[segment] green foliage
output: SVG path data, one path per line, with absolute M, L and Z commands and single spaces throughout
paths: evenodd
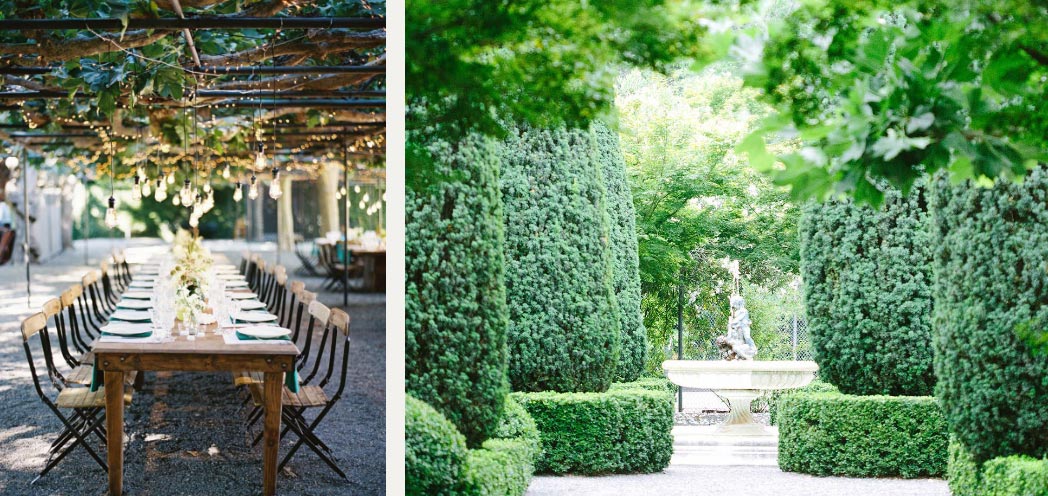
M 1002 456 L 1021 454 L 1042 458 L 1048 454 L 1048 362 L 1048 356 L 1037 352 L 1025 338 L 1032 334 L 1043 335 L 1048 316 L 1048 274 L 1043 263 L 1048 257 L 1048 173 L 1042 168 L 1033 170 L 1021 184 L 1000 184 L 988 189 L 968 183 L 954 184 L 940 176 L 933 189 L 935 268 L 935 371 L 937 378 L 936 392 L 953 432 L 979 462 Z
M 845 201 L 806 205 L 801 224 L 801 264 L 810 334 L 815 361 L 819 363 L 821 376 L 848 394 L 930 395 L 935 382 L 932 366 L 932 240 L 924 190 L 919 188 L 906 197 L 891 195 L 879 210 Z
M 660 364 L 675 348 L 678 290 L 684 289 L 685 358 L 705 358 L 714 337 L 726 327 L 731 275 L 719 264 L 726 256 L 739 261 L 747 287 L 759 287 L 773 295 L 795 278 L 798 256 L 796 222 L 798 211 L 785 192 L 772 186 L 765 177 L 751 169 L 733 150 L 767 109 L 757 101 L 756 91 L 742 87 L 742 81 L 726 67 L 712 67 L 697 75 L 678 70 L 668 77 L 639 71 L 626 72 L 618 81 L 617 96 L 622 147 L 636 208 L 644 320 L 650 345 L 646 369 L 650 373 L 661 373 Z M 789 309 L 773 310 L 769 304 L 765 319 L 753 319 L 754 334 L 770 336 Z M 776 146 L 785 150 L 792 144 L 785 142 Z
M 511 394 L 529 411 L 541 434 L 543 453 L 537 464 L 538 472 L 587 474 L 630 473 L 648 473 L 660 471 L 668 465 L 673 449 L 672 429 L 673 425 L 673 398 L 669 392 L 648 389 L 651 384 L 635 387 L 617 386 L 604 393 L 560 393 L 548 392 Z
M 536 461 L 541 453 L 541 445 L 540 434 L 534 421 L 524 408 L 512 397 L 507 397 L 503 413 L 493 438 L 484 442 L 481 449 L 470 450 L 463 473 L 463 494 L 483 496 L 521 495 L 526 491 L 534 471 Z
M 647 352 L 646 332 L 641 311 L 641 292 L 639 270 L 637 235 L 632 195 L 627 181 L 625 165 L 621 152 L 618 135 L 603 125 L 595 124 L 594 129 L 596 144 L 596 159 L 601 167 L 606 193 L 606 204 L 609 220 L 609 241 L 612 254 L 613 284 L 620 317 L 621 343 L 616 380 L 626 382 L 636 380 L 643 370 Z
M 449 418 L 463 433 L 471 446 L 478 446 L 494 432 L 508 387 L 506 381 L 506 338 L 507 314 L 504 282 L 502 209 L 498 183 L 498 147 L 489 140 L 473 136 L 459 143 L 436 142 L 429 145 L 441 169 L 456 180 L 438 184 L 427 190 L 407 192 L 407 232 L 411 233 L 406 242 L 406 361 L 407 391 L 428 402 Z
M 612 384 L 607 391 L 613 391 L 634 390 L 641 389 L 659 392 L 667 392 L 673 394 L 677 393 L 677 386 L 664 377 L 644 377 L 632 382 L 617 382 Z
M 581 127 L 610 108 L 613 100 L 614 68 L 624 63 L 653 66 L 682 57 L 703 55 L 708 46 L 698 42 L 702 26 L 694 20 L 697 3 L 654 0 L 586 2 L 562 1 L 535 1 L 493 2 L 482 0 L 459 0 L 444 2 L 409 0 L 405 10 L 412 15 L 406 31 L 408 94 L 408 127 L 455 135 L 471 129 L 502 135 L 502 122 L 525 122 L 542 127 Z
M 600 163 L 594 160 L 594 136 L 586 131 L 528 129 L 507 139 L 501 181 L 504 206 L 506 269 L 506 292 L 510 318 L 508 327 L 509 379 L 515 391 L 604 391 L 616 376 L 619 356 L 620 320 L 612 283 L 612 263 L 605 195 Z
M 1048 494 L 1048 459 L 1037 459 L 1021 455 L 993 458 L 981 465 L 977 464 L 971 454 L 966 451 L 961 443 L 952 440 L 949 449 L 949 459 L 947 475 L 951 492 L 954 496 L 1032 496 Z
M 461 495 L 478 496 L 519 496 L 525 493 L 530 483 L 533 474 L 536 453 L 532 452 L 527 442 L 521 439 L 491 439 L 483 443 L 482 449 L 470 450 L 464 468 Z
M 824 0 L 812 2 L 752 2 L 752 6 L 798 5 L 795 11 L 784 13 L 777 22 L 761 23 L 746 15 L 745 26 L 730 26 L 726 31 L 738 34 L 732 53 L 747 72 L 747 85 L 763 90 L 761 100 L 774 106 L 776 112 L 740 146 L 754 164 L 781 184 L 791 185 L 794 197 L 823 199 L 843 192 L 862 202 L 881 203 L 887 190 L 909 191 L 922 175 L 945 169 L 956 179 L 1015 178 L 1048 156 L 1048 85 L 1043 84 L 1048 72 L 1048 13 L 1040 3 L 1021 0 L 889 1 Z M 765 150 L 764 141 L 782 132 L 801 137 L 806 145 L 797 153 L 775 154 Z M 774 167 L 777 157 L 786 167 Z
M 448 419 L 425 403 L 409 395 L 405 399 L 405 476 L 408 495 L 454 495 L 459 485 L 461 471 L 466 463 L 468 451 L 465 439 Z
M 948 438 L 947 424 L 935 399 L 930 397 L 854 396 L 832 393 L 804 393 L 783 396 L 778 403 L 779 465 L 782 470 L 823 476 L 878 477 L 900 476 L 905 478 L 939 476 L 946 471 Z

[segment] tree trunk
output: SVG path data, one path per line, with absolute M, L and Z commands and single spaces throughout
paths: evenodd
M 324 164 L 320 176 L 318 183 L 318 205 L 320 213 L 320 234 L 323 236 L 332 231 L 340 231 L 340 224 L 339 203 L 336 197 L 340 175 L 340 169 L 338 165 L 329 162 Z

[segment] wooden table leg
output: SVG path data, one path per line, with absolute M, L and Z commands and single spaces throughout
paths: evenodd
M 265 372 L 264 377 L 264 398 L 265 406 L 263 448 L 263 495 L 270 496 L 275 495 L 276 489 L 277 463 L 281 417 L 283 381 L 283 372 Z
M 120 371 L 104 371 L 105 383 L 106 422 L 107 436 L 107 457 L 109 484 L 109 495 L 114 496 L 122 496 L 123 453 L 124 415 L 124 373 Z

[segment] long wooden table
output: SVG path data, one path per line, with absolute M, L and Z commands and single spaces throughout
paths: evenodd
M 124 374 L 131 371 L 193 371 L 202 372 L 225 371 L 264 371 L 265 405 L 263 451 L 263 495 L 274 495 L 276 490 L 277 456 L 281 419 L 281 402 L 284 374 L 293 370 L 295 358 L 300 352 L 290 341 L 260 344 L 247 343 L 227 345 L 221 336 L 209 329 L 207 334 L 198 336 L 192 342 L 184 336 L 174 336 L 176 341 L 164 343 L 152 343 L 96 341 L 93 349 L 97 367 L 104 372 L 105 382 L 107 438 L 110 495 L 122 495 L 124 412 Z

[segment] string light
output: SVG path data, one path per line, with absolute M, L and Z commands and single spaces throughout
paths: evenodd
M 233 195 L 233 200 L 238 203 L 242 200 L 243 196 L 242 190 L 244 185 L 238 181 L 235 185 L 235 189 Z
M 271 199 L 276 200 L 281 198 L 283 194 L 280 183 L 280 173 L 279 169 L 275 168 L 272 171 L 273 178 L 270 184 L 269 195 Z
M 250 181 L 248 196 L 249 199 L 253 200 L 257 199 L 259 194 L 257 177 L 253 171 Z
M 115 141 L 111 135 L 108 137 L 110 141 L 110 168 L 111 190 L 111 195 L 108 200 L 108 207 L 104 219 L 104 223 L 109 229 L 113 229 L 118 225 L 115 208 L 116 203 L 114 195 L 115 191 L 114 177 L 115 169 Z M 111 116 L 110 130 L 114 129 L 113 121 L 113 117 Z

